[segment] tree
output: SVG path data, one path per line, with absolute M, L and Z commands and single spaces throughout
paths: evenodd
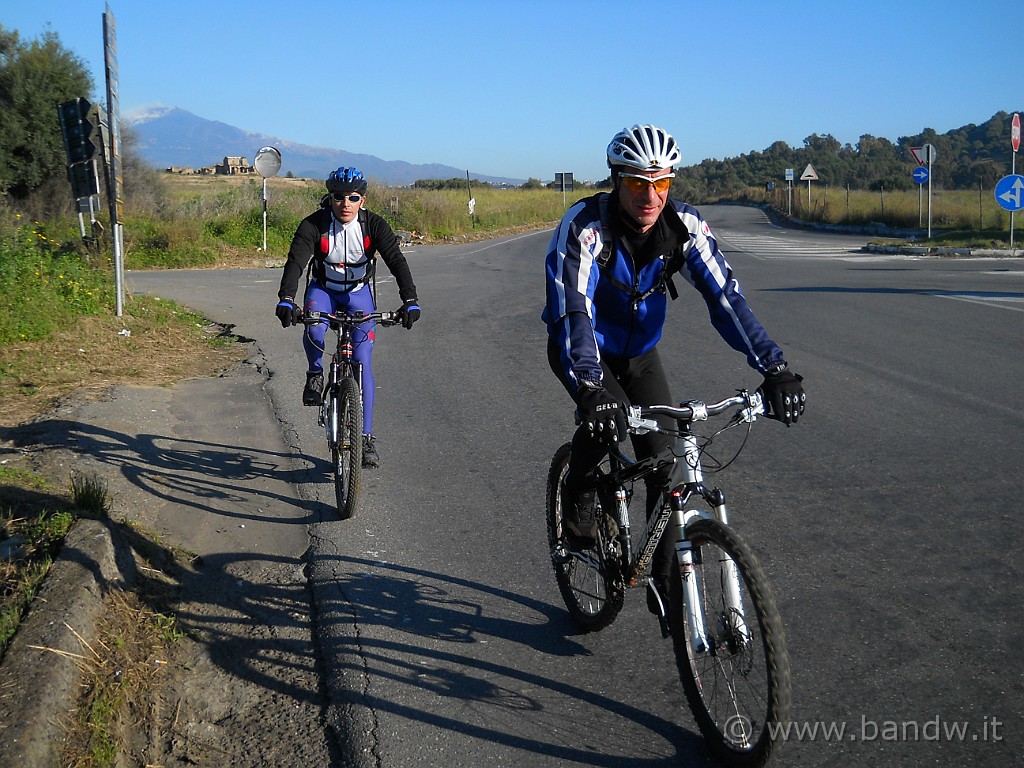
M 55 178 L 64 176 L 66 162 L 56 105 L 78 97 L 92 98 L 93 79 L 81 59 L 63 47 L 55 33 L 47 30 L 40 39 L 27 44 L 22 43 L 16 31 L 7 30 L 0 26 L 0 192 L 21 200 Z

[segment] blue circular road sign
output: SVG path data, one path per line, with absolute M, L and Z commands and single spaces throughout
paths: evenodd
M 1024 176 L 1014 174 L 1003 177 L 995 186 L 994 194 L 997 204 L 1008 211 L 1017 211 L 1024 208 Z
M 923 184 L 928 181 L 929 173 L 927 168 L 923 166 L 919 166 L 918 168 L 914 169 L 913 174 L 914 181 L 919 184 Z

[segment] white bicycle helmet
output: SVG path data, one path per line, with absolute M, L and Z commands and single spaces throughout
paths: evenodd
M 610 169 L 623 166 L 643 171 L 667 170 L 678 164 L 681 159 L 681 153 L 673 137 L 664 130 L 649 124 L 637 125 L 623 130 L 616 134 L 607 148 L 607 159 Z

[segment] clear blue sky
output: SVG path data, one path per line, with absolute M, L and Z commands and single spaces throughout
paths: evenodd
M 557 171 L 571 171 L 579 179 L 605 178 L 604 148 L 617 130 L 637 122 L 655 122 L 677 136 L 686 164 L 763 150 L 778 139 L 798 148 L 809 134 L 831 134 L 845 145 L 867 134 L 894 140 L 929 127 L 940 133 L 1022 107 L 1020 5 L 1007 0 L 807 2 L 644 0 L 372 0 L 368 2 L 278 2 L 222 0 L 113 0 L 109 5 L 116 22 L 122 118 L 155 106 L 177 106 L 204 118 L 294 142 L 419 163 L 441 163 L 487 175 L 550 180 Z M 99 94 L 105 93 L 102 28 L 103 0 L 6 0 L 0 23 L 30 41 L 49 28 L 89 67 Z

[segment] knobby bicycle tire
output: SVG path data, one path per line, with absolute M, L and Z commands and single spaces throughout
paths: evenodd
M 347 377 L 341 380 L 334 398 L 333 407 L 338 416 L 337 438 L 331 448 L 337 510 L 341 519 L 350 519 L 356 513 L 361 482 L 362 454 L 362 403 L 357 381 Z
M 698 518 L 688 524 L 685 531 L 693 549 L 693 566 L 688 578 L 696 578 L 709 649 L 701 652 L 695 648 L 694 635 L 683 605 L 683 589 L 678 554 L 670 583 L 669 622 L 681 684 L 700 731 L 713 754 L 725 764 L 735 766 L 764 766 L 782 744 L 783 730 L 790 717 L 791 697 L 790 668 L 781 618 L 763 570 L 748 546 L 731 528 L 714 519 Z M 741 629 L 737 630 L 738 619 L 731 618 L 723 600 L 723 555 L 732 560 L 739 574 L 741 599 L 744 613 Z
M 599 533 L 597 546 L 586 551 L 568 553 L 568 559 L 562 562 L 553 557 L 553 566 L 559 590 L 573 622 L 583 631 L 598 631 L 611 624 L 622 609 L 624 600 L 624 589 L 621 579 L 617 574 L 617 528 L 609 515 L 602 513 L 599 517 Z M 563 544 L 561 482 L 568 468 L 570 445 L 566 443 L 555 452 L 548 473 L 546 499 L 546 517 L 549 551 L 554 553 L 556 548 Z

